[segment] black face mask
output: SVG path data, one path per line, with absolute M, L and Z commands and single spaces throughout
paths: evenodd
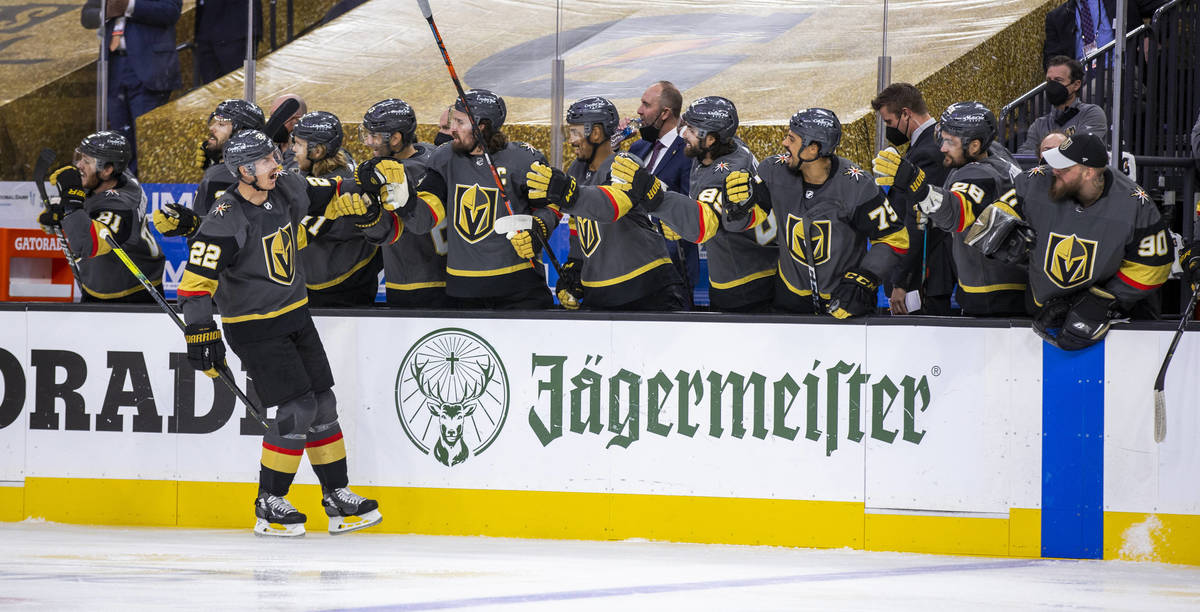
M 1069 99 L 1070 95 L 1067 87 L 1056 81 L 1046 81 L 1045 92 L 1046 99 L 1051 105 L 1056 106 L 1063 104 Z
M 909 138 L 907 134 L 897 127 L 887 127 L 885 131 L 885 137 L 887 141 L 895 147 L 899 147 L 909 142 Z M 906 128 L 908 126 L 908 119 L 906 116 L 905 121 Z
M 435 136 L 433 144 L 436 146 L 440 146 L 440 145 L 453 140 L 452 135 L 439 132 Z

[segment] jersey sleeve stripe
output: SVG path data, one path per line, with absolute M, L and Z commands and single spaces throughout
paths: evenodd
M 611 221 L 616 221 L 626 214 L 632 207 L 632 202 L 627 193 L 619 188 L 605 185 L 598 187 L 608 198 L 614 209 L 614 215 Z
M 695 203 L 698 207 L 699 233 L 696 243 L 703 243 L 711 239 L 716 233 L 719 224 L 713 210 L 707 205 L 697 200 Z
M 1145 291 L 1154 289 L 1162 285 L 1168 277 L 1170 272 L 1170 264 L 1156 265 L 1147 265 L 1124 260 L 1117 274 L 1118 278 L 1123 282 L 1137 289 Z
M 959 225 L 955 232 L 961 232 L 974 222 L 975 218 L 973 208 L 961 192 L 955 191 L 949 193 L 957 197 L 960 211 L 959 220 Z
M 418 197 L 427 205 L 431 212 L 434 219 L 432 226 L 436 226 L 445 216 L 445 208 L 443 203 L 435 194 L 423 191 L 418 193 Z
M 190 296 L 211 295 L 215 295 L 218 285 L 218 281 L 214 278 L 209 278 L 198 274 L 189 269 L 185 269 L 177 290 L 178 295 L 187 297 Z
M 893 249 L 898 254 L 903 255 L 907 253 L 910 243 L 907 229 L 902 226 L 899 230 L 876 239 L 871 240 L 872 245 L 876 245 L 882 243 Z

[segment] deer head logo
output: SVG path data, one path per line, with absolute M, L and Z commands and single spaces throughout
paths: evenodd
M 405 431 L 417 447 L 447 467 L 459 464 L 484 451 L 498 435 L 507 413 L 508 383 L 503 364 L 492 347 L 479 336 L 462 329 L 444 329 L 431 333 L 415 344 L 404 358 L 397 376 L 397 411 Z

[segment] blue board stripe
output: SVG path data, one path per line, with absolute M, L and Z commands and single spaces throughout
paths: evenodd
M 1098 559 L 1103 555 L 1103 489 L 1104 343 L 1071 353 L 1043 342 L 1043 412 L 1041 545 L 1043 557 Z

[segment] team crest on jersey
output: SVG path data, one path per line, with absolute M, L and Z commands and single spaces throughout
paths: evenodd
M 498 197 L 498 189 L 481 187 L 477 184 L 469 185 L 457 184 L 455 190 L 455 229 L 462 238 L 469 243 L 477 243 L 491 234 L 495 219 L 495 207 Z
M 725 172 L 730 172 L 730 164 L 726 162 L 720 162 L 715 165 L 714 169 L 714 173 Z
M 856 182 L 860 181 L 865 174 L 863 170 L 856 166 L 850 166 L 844 173 L 844 175 L 854 178 Z
M 1040 165 L 1032 168 L 1027 172 L 1028 177 L 1041 176 L 1045 176 L 1046 172 L 1045 166 Z
M 585 256 L 591 257 L 598 247 L 601 241 L 601 236 L 599 230 L 599 224 L 592 220 L 576 216 L 573 216 L 580 247 Z
M 1059 287 L 1067 289 L 1079 286 L 1091 280 L 1099 242 L 1080 238 L 1073 234 L 1069 236 L 1051 232 L 1048 239 L 1044 265 L 1044 269 L 1048 277 Z
M 296 263 L 296 252 L 293 228 L 289 223 L 288 225 L 279 227 L 277 231 L 262 238 L 267 276 L 273 281 L 283 285 L 290 285 L 294 279 Z
M 1150 198 L 1147 192 L 1143 188 L 1137 187 L 1131 194 L 1132 197 L 1138 198 L 1141 204 L 1145 204 L 1149 202 Z
M 787 164 L 790 159 L 790 153 L 785 152 L 778 155 L 775 159 L 775 164 Z
M 804 225 L 808 226 L 811 232 L 808 242 L 813 255 L 814 265 L 819 265 L 826 262 L 830 259 L 829 239 L 831 235 L 831 222 L 827 220 L 819 220 L 805 223 L 803 218 L 789 214 L 787 220 L 787 234 L 789 238 L 789 250 L 793 258 L 801 262 L 806 262 L 804 240 Z
M 222 202 L 213 207 L 213 213 L 219 216 L 223 216 L 230 208 L 229 202 Z
M 542 154 L 534 147 L 530 144 L 526 142 L 517 142 L 519 146 L 527 151 L 536 155 Z

